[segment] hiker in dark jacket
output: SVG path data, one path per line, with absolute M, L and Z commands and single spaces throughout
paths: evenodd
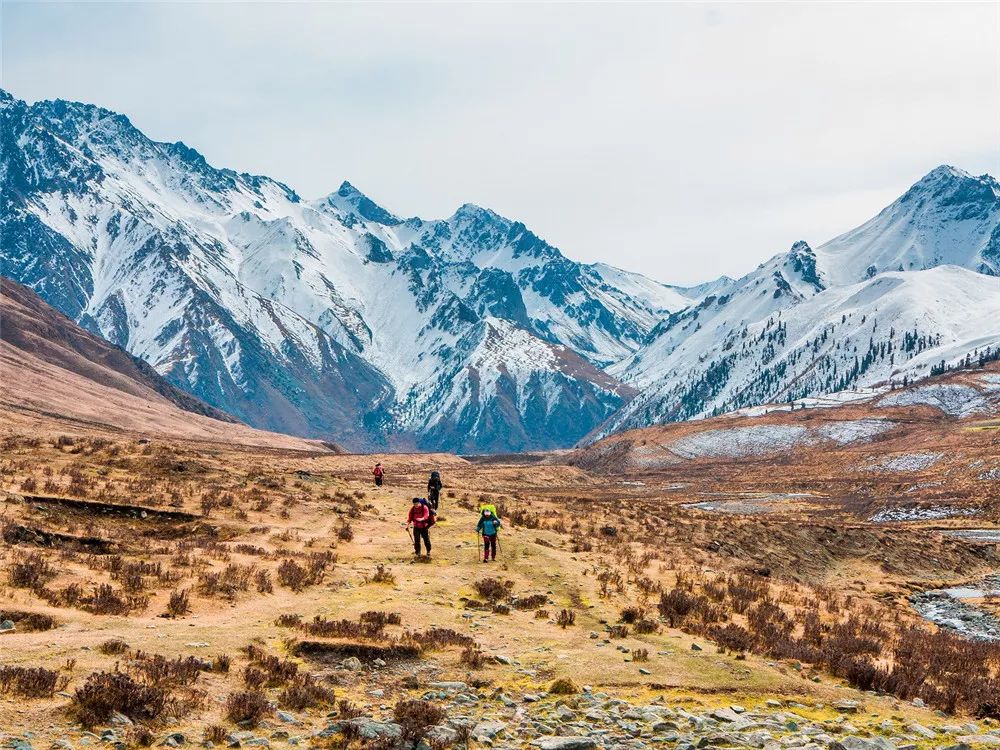
M 439 504 L 440 492 L 443 486 L 439 471 L 432 471 L 427 486 L 427 497 L 434 510 L 437 511 Z
M 484 543 L 484 557 L 483 562 L 486 563 L 496 559 L 497 545 L 497 536 L 502 524 L 499 518 L 492 512 L 490 508 L 483 508 L 477 527 L 477 532 L 482 534 Z
M 421 539 L 426 549 L 428 558 L 431 552 L 431 544 L 429 536 L 429 528 L 435 522 L 429 505 L 422 503 L 420 498 L 414 497 L 412 501 L 412 505 L 407 518 L 407 528 L 413 528 L 414 551 L 418 557 L 421 553 Z

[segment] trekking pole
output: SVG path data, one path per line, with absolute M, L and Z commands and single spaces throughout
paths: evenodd
M 477 531 L 477 561 L 480 559 L 482 550 L 482 539 L 481 534 Z

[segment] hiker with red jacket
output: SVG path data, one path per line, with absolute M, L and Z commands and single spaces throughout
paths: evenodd
M 382 467 L 381 462 L 377 462 L 374 467 L 372 471 L 376 487 L 381 487 L 383 484 L 384 471 Z
M 421 553 L 421 539 L 426 549 L 427 558 L 431 556 L 431 544 L 429 536 L 429 528 L 434 524 L 435 520 L 430 506 L 419 498 L 413 497 L 412 505 L 407 518 L 407 528 L 413 528 L 414 551 L 418 557 Z

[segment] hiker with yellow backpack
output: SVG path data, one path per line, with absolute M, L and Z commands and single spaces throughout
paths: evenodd
M 482 536 L 484 553 L 483 564 L 496 559 L 498 544 L 498 533 L 502 525 L 501 521 L 496 512 L 495 506 L 488 504 L 481 507 L 481 512 L 477 526 L 477 534 Z

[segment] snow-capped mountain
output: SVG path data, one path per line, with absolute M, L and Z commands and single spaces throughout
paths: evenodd
M 213 167 L 183 143 L 155 143 L 135 128 L 126 117 L 91 105 L 60 101 L 30 105 L 0 92 L 0 176 L 3 273 L 27 285 L 83 326 L 148 361 L 171 382 L 256 426 L 310 436 L 329 436 L 356 448 L 383 444 L 469 451 L 539 448 L 573 444 L 618 409 L 633 392 L 600 369 L 636 351 L 664 315 L 688 304 L 697 296 L 608 266 L 575 264 L 519 223 L 469 204 L 443 220 L 400 219 L 347 183 L 325 198 L 305 202 L 289 187 L 271 179 Z
M 80 324 L 148 362 L 170 382 L 257 427 L 335 440 L 349 447 L 505 451 L 569 446 L 589 435 L 928 374 L 930 369 L 1000 352 L 1000 185 L 993 179 L 939 166 L 866 224 L 814 249 L 802 240 L 740 279 L 720 278 L 692 288 L 671 287 L 607 265 L 575 263 L 518 222 L 468 203 L 446 219 L 401 218 L 346 182 L 328 196 L 309 202 L 275 179 L 216 168 L 185 144 L 152 142 L 121 115 L 87 104 L 51 100 L 30 105 L 0 91 L 0 256 L 3 273 L 28 286 Z
M 932 368 L 1000 352 L 1000 186 L 992 176 L 974 177 L 952 167 L 938 167 L 867 223 L 813 250 L 802 240 L 740 279 L 712 290 L 697 304 L 672 314 L 654 330 L 648 345 L 608 370 L 611 374 L 643 391 L 602 428 L 602 435 L 623 428 L 708 415 L 773 401 L 784 401 L 856 387 L 925 376 Z

